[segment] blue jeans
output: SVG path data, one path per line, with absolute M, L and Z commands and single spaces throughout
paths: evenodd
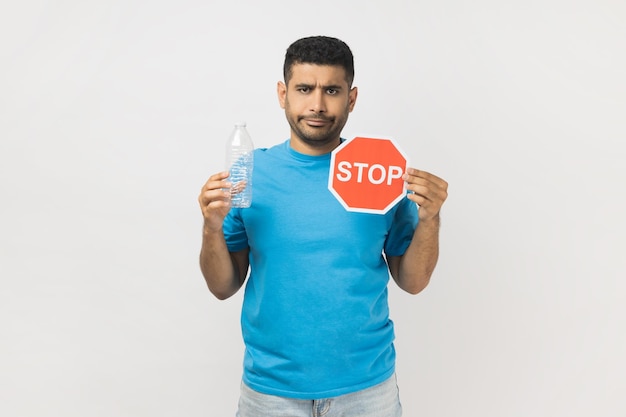
M 401 417 L 402 409 L 399 399 L 399 393 L 395 373 L 391 378 L 379 384 L 364 390 L 336 397 L 316 400 L 306 400 L 294 399 L 262 394 L 251 389 L 242 382 L 237 417 L 384 417 Z

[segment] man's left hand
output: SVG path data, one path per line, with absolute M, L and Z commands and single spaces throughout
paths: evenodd
M 413 168 L 408 168 L 402 179 L 407 183 L 406 187 L 409 192 L 406 197 L 420 206 L 418 212 L 420 221 L 427 221 L 439 217 L 440 210 L 448 195 L 447 191 L 448 183 L 444 180 L 430 173 Z

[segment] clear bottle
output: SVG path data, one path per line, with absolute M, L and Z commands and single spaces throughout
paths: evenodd
M 228 140 L 226 152 L 226 166 L 230 173 L 228 180 L 232 184 L 231 189 L 231 207 L 246 208 L 251 205 L 252 197 L 252 186 L 253 156 L 254 146 L 251 138 L 246 128 L 246 122 L 237 122 Z

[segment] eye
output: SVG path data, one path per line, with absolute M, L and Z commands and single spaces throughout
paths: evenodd
M 302 93 L 305 94 L 309 92 L 310 92 L 310 88 L 309 87 L 301 86 L 303 87 L 299 87 L 298 86 L 297 91 Z
M 327 94 L 332 95 L 336 95 L 338 92 L 338 90 L 333 88 L 330 88 L 326 90 Z

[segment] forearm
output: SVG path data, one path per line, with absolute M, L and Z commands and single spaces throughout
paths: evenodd
M 416 294 L 422 291 L 428 284 L 438 261 L 439 251 L 439 233 L 440 219 L 438 215 L 428 220 L 421 220 L 418 225 L 414 233 L 412 241 L 405 253 L 399 260 L 396 274 L 394 277 L 400 288 L 412 294 Z
M 204 229 L 203 234 L 202 245 L 200 255 L 200 268 L 209 289 L 217 298 L 223 300 L 235 294 L 241 286 L 242 282 L 238 268 L 227 248 L 222 231 L 211 232 Z

